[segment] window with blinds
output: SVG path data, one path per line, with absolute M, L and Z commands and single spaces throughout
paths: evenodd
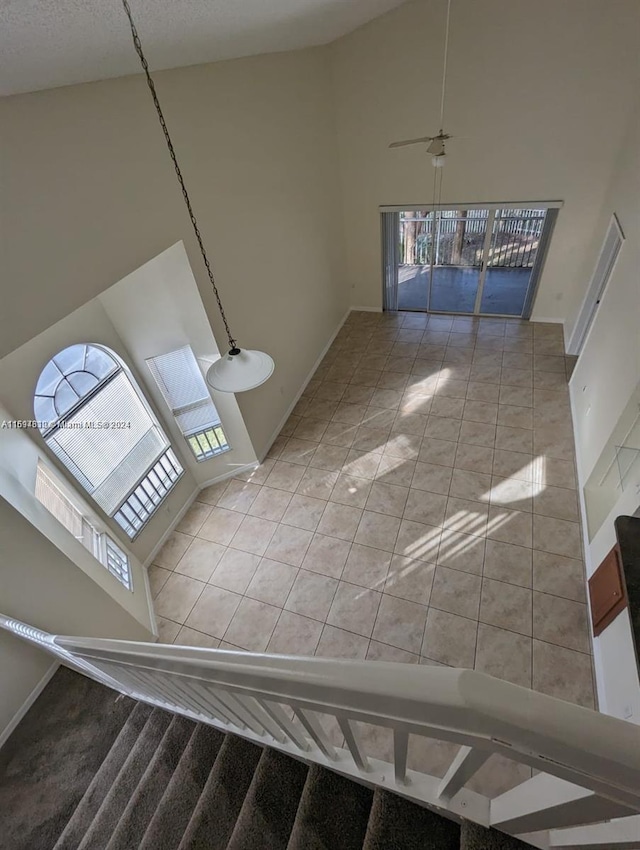
M 121 509 L 141 486 L 151 472 L 170 451 L 169 441 L 145 402 L 133 380 L 113 354 L 101 346 L 82 344 L 65 349 L 49 361 L 42 372 L 36 388 L 34 407 L 45 442 L 61 463 L 65 466 L 108 516 L 115 518 L 131 538 L 137 534 L 184 471 L 172 454 L 173 475 L 166 486 L 155 492 L 153 497 L 137 515 L 136 523 L 121 523 Z
M 106 532 L 100 531 L 97 520 L 87 515 L 68 493 L 52 472 L 39 462 L 37 469 L 35 487 L 35 495 L 38 500 L 57 521 L 71 534 L 113 575 L 128 589 L 132 591 L 132 581 L 129 560 L 127 555 Z
M 147 359 L 147 364 L 162 394 L 191 450 L 198 461 L 207 460 L 226 451 L 230 448 L 216 408 L 212 400 L 192 349 L 188 345 L 174 351 Z

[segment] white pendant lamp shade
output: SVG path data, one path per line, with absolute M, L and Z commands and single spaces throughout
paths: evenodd
M 264 383 L 272 374 L 274 370 L 274 360 L 267 354 L 260 351 L 233 348 L 208 368 L 206 379 L 210 387 L 218 391 L 234 393 L 252 389 Z

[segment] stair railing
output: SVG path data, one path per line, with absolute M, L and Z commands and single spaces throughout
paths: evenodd
M 328 767 L 371 786 L 384 787 L 455 818 L 464 818 L 514 834 L 537 848 L 563 847 L 640 848 L 640 730 L 634 725 L 474 671 L 383 662 L 298 657 L 102 639 L 51 636 L 0 615 L 0 625 L 30 641 L 35 631 L 37 644 L 80 666 L 82 671 L 138 699 Z M 541 773 L 492 798 L 468 786 L 492 756 L 500 756 Z M 435 770 L 427 754 L 419 764 L 409 762 L 416 743 L 433 740 L 460 747 L 447 765 Z M 362 723 L 374 727 L 389 740 L 387 760 L 369 757 Z M 628 834 L 638 830 L 636 843 L 629 843 Z M 577 828 L 583 844 L 574 844 Z

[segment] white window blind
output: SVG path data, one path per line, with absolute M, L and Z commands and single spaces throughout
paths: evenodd
M 128 556 L 107 533 L 98 531 L 98 521 L 86 514 L 65 491 L 64 486 L 56 479 L 55 475 L 42 464 L 38 463 L 35 486 L 35 495 L 39 502 L 99 561 L 128 589 L 132 589 L 131 573 Z
M 198 460 L 205 460 L 228 449 L 228 443 L 222 427 L 220 418 L 209 392 L 192 349 L 188 345 L 176 350 L 150 358 L 146 361 L 155 380 L 183 435 Z
M 63 492 L 52 476 L 43 465 L 39 463 L 36 476 L 35 491 L 36 499 L 77 539 L 83 539 L 83 514 L 70 500 Z
M 48 445 L 60 460 L 83 485 L 108 515 L 112 515 L 122 501 L 169 445 L 166 438 L 154 421 L 125 373 L 121 372 L 83 404 L 79 411 L 68 418 L 63 425 L 45 438 Z

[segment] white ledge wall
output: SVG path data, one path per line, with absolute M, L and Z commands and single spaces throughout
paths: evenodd
M 86 552 L 85 572 L 72 558 L 79 553 L 70 551 L 73 547 L 82 548 L 42 507 L 42 528 L 37 528 L 37 504 L 32 504 L 25 489 L 2 470 L 0 474 L 0 608 L 2 613 L 56 634 L 67 633 L 147 641 L 153 639 L 141 565 L 134 577 L 137 593 L 130 594 L 119 585 L 120 595 L 129 594 L 128 611 L 118 598 L 118 588 L 105 586 L 118 581 L 96 562 L 91 569 L 90 556 Z M 0 739 L 51 666 L 51 657 L 4 632 L 0 636 Z M 20 500 L 20 494 L 24 497 L 20 510 L 11 504 Z M 66 534 L 67 540 L 62 542 L 61 534 Z

